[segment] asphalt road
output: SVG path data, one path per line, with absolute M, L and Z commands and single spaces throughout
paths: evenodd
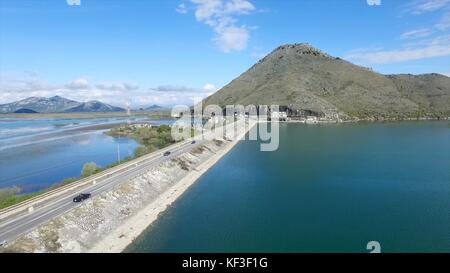
M 198 140 L 195 144 L 189 143 L 177 147 L 171 150 L 171 154 L 167 156 L 161 154 L 154 157 L 145 159 L 120 171 L 119 173 L 114 173 L 100 180 L 97 179 L 95 184 L 91 183 L 80 188 L 80 187 L 59 196 L 44 206 L 36 209 L 32 212 L 27 213 L 18 217 L 13 217 L 0 223 L 0 245 L 12 241 L 22 234 L 32 230 L 38 226 L 43 224 L 51 220 L 80 205 L 80 203 L 74 203 L 73 198 L 81 193 L 91 193 L 93 197 L 111 189 L 117 185 L 141 174 L 149 169 L 158 165 L 172 158 L 182 154 L 188 152 L 193 148 L 203 144 L 204 140 Z

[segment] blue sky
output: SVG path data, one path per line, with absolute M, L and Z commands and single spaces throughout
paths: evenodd
M 155 104 L 170 105 L 191 102 L 193 98 L 205 97 L 226 84 L 245 71 L 262 57 L 281 44 L 307 42 L 332 55 L 341 57 L 358 64 L 370 67 L 381 73 L 439 73 L 450 75 L 450 0 L 226 0 L 80 0 L 79 6 L 76 0 L 1 0 L 0 5 L 0 104 L 32 96 L 45 96 L 60 95 L 82 101 L 96 99 L 119 105 L 141 106 Z

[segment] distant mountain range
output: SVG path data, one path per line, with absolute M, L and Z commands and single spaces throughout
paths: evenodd
M 383 75 L 364 67 L 358 66 L 339 58 L 333 57 L 307 44 L 292 44 L 280 46 L 236 79 L 214 94 L 204 100 L 204 105 L 217 104 L 221 106 L 232 105 L 269 105 L 276 104 L 287 107 L 294 111 L 312 115 L 346 119 L 363 118 L 401 118 L 430 116 L 435 117 L 450 117 L 450 78 L 439 74 L 413 75 Z
M 145 110 L 154 111 L 165 109 L 164 107 L 157 105 L 151 105 L 151 106 L 145 109 Z
M 146 111 L 153 112 L 164 111 L 170 109 L 170 107 L 168 106 L 162 106 L 154 104 L 148 107 L 142 107 L 134 110 L 137 111 Z
M 120 112 L 125 111 L 125 109 L 107 104 L 97 101 L 79 102 L 58 96 L 48 98 L 42 97 L 32 97 L 19 101 L 6 104 L 0 105 L 0 113 L 61 113 L 84 112 Z

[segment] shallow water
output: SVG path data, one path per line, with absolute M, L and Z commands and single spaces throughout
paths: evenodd
M 126 138 L 116 138 L 105 135 L 103 130 L 92 129 L 92 125 L 96 125 L 121 122 L 126 122 L 125 118 L 100 118 L 98 119 L 40 119 L 36 120 L 20 119 L 0 119 L 0 188 L 15 186 L 21 187 L 23 193 L 38 191 L 46 188 L 67 178 L 80 176 L 83 165 L 88 162 L 94 162 L 101 166 L 106 166 L 128 156 L 134 155 L 135 148 L 139 146 L 134 140 Z M 171 123 L 171 120 L 163 119 L 136 119 L 132 121 L 141 120 L 157 125 Z M 91 130 L 82 129 L 90 126 Z
M 239 144 L 201 178 L 170 208 L 128 248 L 127 252 L 368 252 L 366 248 L 368 241 L 379 241 L 383 252 L 450 252 L 450 122 L 403 122 L 399 123 L 369 123 L 311 126 L 299 124 L 283 124 L 280 129 L 280 148 L 276 152 L 266 153 L 259 152 L 259 142 L 244 141 Z

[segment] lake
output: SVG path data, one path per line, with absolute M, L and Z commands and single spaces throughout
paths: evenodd
M 133 156 L 135 148 L 140 145 L 132 139 L 111 137 L 104 134 L 105 129 L 99 129 L 112 124 L 124 123 L 129 120 L 133 122 L 148 122 L 155 125 L 169 124 L 173 121 L 169 119 L 155 119 L 143 117 L 137 117 L 123 118 L 113 117 L 111 118 L 74 119 L 61 118 L 49 119 L 30 119 L 0 118 L 0 188 L 16 186 L 22 189 L 21 193 L 29 193 L 45 189 L 67 178 L 80 176 L 83 165 L 88 162 L 94 162 L 103 167 L 129 156 Z
M 432 122 L 364 123 L 325 125 L 282 124 L 280 130 L 280 148 L 274 152 L 260 152 L 258 141 L 242 141 L 187 191 L 151 226 L 128 248 L 126 252 L 368 252 L 366 248 L 368 241 L 379 241 L 382 252 L 450 252 L 450 121 Z

